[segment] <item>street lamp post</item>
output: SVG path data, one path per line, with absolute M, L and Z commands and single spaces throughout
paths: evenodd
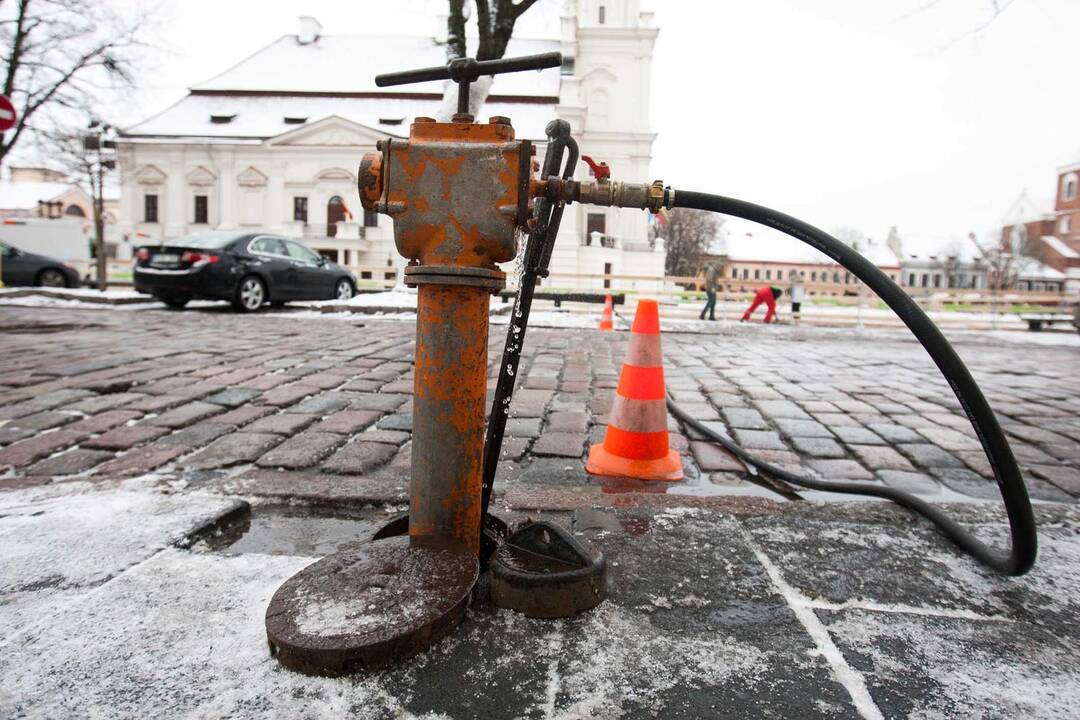
M 112 170 L 116 168 L 115 158 L 108 156 L 114 154 L 116 145 L 112 128 L 93 119 L 89 126 L 90 132 L 84 135 L 84 149 L 94 153 L 94 161 L 90 168 L 91 179 L 91 188 L 94 192 L 94 251 L 96 271 L 96 283 L 99 290 L 103 292 L 107 289 L 107 263 L 104 232 L 104 207 L 103 188 L 104 174 L 106 170 Z

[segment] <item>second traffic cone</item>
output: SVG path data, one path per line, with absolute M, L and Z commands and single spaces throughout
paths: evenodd
M 656 300 L 640 300 L 637 306 L 629 347 L 621 372 L 617 391 L 603 443 L 595 445 L 590 449 L 586 470 L 591 474 L 659 481 L 677 481 L 683 478 L 681 458 L 669 445 L 658 306 Z
M 598 327 L 599 330 L 604 331 L 613 331 L 613 302 L 612 297 L 609 293 L 605 299 L 604 307 Z

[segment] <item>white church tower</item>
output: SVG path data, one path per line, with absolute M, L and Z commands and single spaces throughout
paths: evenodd
M 569 122 L 583 154 L 609 164 L 613 179 L 634 182 L 649 182 L 649 169 L 655 133 L 650 130 L 650 83 L 652 54 L 658 30 L 652 26 L 653 13 L 640 11 L 640 0 L 566 0 L 561 21 L 561 47 L 564 63 L 557 114 Z M 651 275 L 663 275 L 664 255 L 662 246 L 650 247 L 648 213 L 636 210 L 574 205 L 568 207 L 552 257 L 552 273 Z M 591 172 L 582 160 L 576 178 L 587 179 Z M 601 280 L 573 283 L 600 287 Z M 550 284 L 564 285 L 556 276 Z

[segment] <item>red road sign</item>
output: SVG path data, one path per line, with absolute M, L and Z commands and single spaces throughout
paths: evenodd
M 0 132 L 10 129 L 16 124 L 16 112 L 15 108 L 9 99 L 5 95 L 0 95 Z

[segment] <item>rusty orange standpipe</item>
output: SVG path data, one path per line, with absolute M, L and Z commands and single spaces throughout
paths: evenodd
M 509 119 L 494 116 L 488 124 L 473 124 L 466 114 L 447 124 L 416 117 L 407 140 L 385 140 L 376 145 L 380 152 L 364 156 L 357 177 L 363 208 L 387 214 L 393 219 L 396 248 L 410 262 L 405 271 L 405 283 L 418 289 L 409 535 L 414 540 L 449 536 L 480 553 L 481 494 L 487 366 L 489 296 L 505 287 L 505 275 L 495 264 L 515 258 L 518 230 L 528 222 L 532 143 L 516 140 Z

